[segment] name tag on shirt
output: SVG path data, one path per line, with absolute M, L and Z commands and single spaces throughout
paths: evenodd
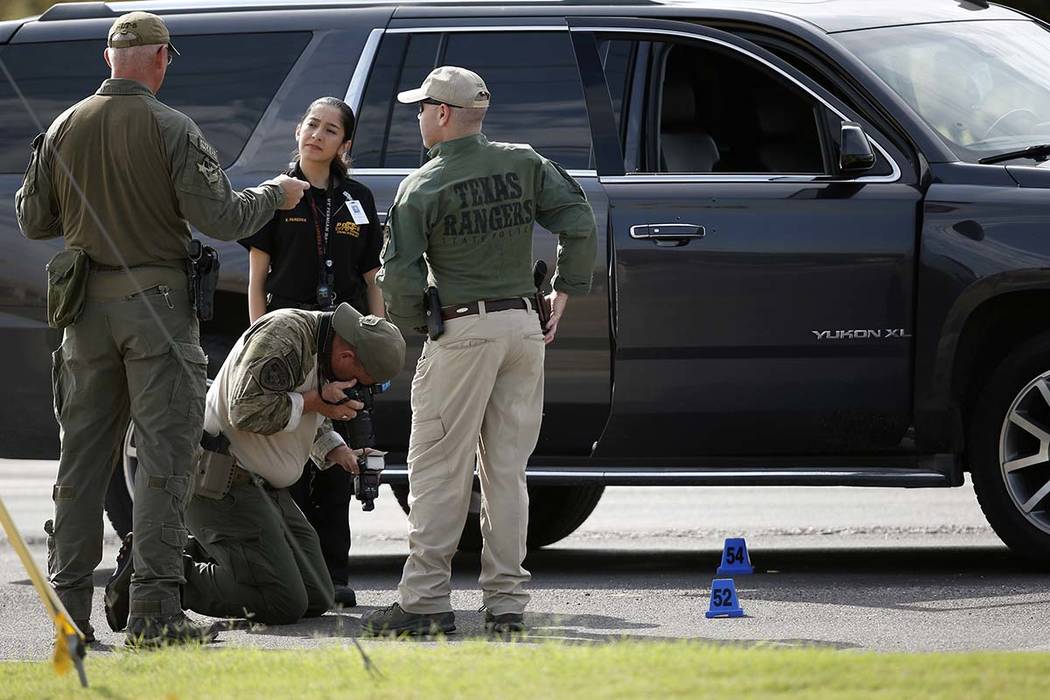
M 347 193 L 346 198 L 348 209 L 354 222 L 359 225 L 364 225 L 369 224 L 368 218 L 360 202 L 353 199 L 352 200 Z

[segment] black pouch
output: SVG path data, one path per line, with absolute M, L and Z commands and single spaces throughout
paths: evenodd
M 218 282 L 220 265 L 217 250 L 195 239 L 190 242 L 189 254 L 190 264 L 190 301 L 196 311 L 197 317 L 203 321 L 212 320 L 214 313 L 214 297 Z
M 75 323 L 83 309 L 89 272 L 90 259 L 83 249 L 74 247 L 66 249 L 56 254 L 46 266 L 48 280 L 47 299 L 48 325 L 53 328 L 60 329 Z
M 432 286 L 427 288 L 424 294 L 424 307 L 427 323 L 427 331 L 428 337 L 432 340 L 436 340 L 440 338 L 444 331 L 444 321 L 442 317 L 441 307 L 441 303 L 437 288 Z

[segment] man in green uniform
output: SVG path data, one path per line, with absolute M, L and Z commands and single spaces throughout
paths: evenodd
M 188 561 L 182 602 L 186 608 L 215 617 L 247 616 L 265 624 L 289 624 L 305 616 L 319 616 L 332 607 L 334 593 L 317 534 L 287 489 L 301 477 L 304 463 L 310 458 L 320 469 L 339 468 L 358 473 L 358 457 L 333 428 L 331 421 L 353 419 L 362 403 L 345 401 L 344 389 L 384 382 L 394 377 L 404 365 L 405 342 L 395 325 L 375 316 L 364 316 L 344 302 L 332 313 L 287 309 L 268 313 L 247 330 L 230 353 L 209 390 L 206 403 L 205 431 L 213 435 L 222 434 L 229 442 L 229 453 L 236 460 L 228 495 L 196 493 L 187 510 L 187 525 L 207 556 Z
M 408 458 L 410 489 L 410 549 L 396 603 L 363 618 L 365 632 L 421 634 L 454 630 L 450 601 L 450 566 L 468 511 L 476 455 L 482 490 L 481 528 L 484 541 L 481 576 L 487 628 L 498 632 L 523 630 L 523 613 L 529 598 L 523 587 L 531 576 L 522 566 L 526 551 L 528 500 L 524 468 L 538 438 L 542 412 L 544 347 L 553 340 L 570 295 L 588 293 L 596 249 L 595 217 L 581 188 L 562 168 L 525 145 L 489 142 L 480 131 L 491 95 L 480 77 L 467 69 L 445 66 L 432 71 L 420 88 L 398 94 L 399 102 L 419 105 L 420 131 L 431 160 L 403 181 L 390 211 L 379 279 L 392 321 L 405 328 L 424 327 L 423 292 L 430 282 L 440 291 L 445 332 L 436 340 L 426 340 L 412 385 L 412 422 Z M 528 300 L 535 291 L 532 270 L 533 222 L 557 234 L 560 242 L 546 334 Z
M 405 341 L 396 326 L 375 316 L 363 316 L 345 302 L 332 313 L 290 309 L 271 312 L 252 325 L 233 347 L 207 394 L 204 429 L 210 436 L 223 436 L 233 465 L 223 460 L 219 490 L 199 488 L 186 511 L 186 522 L 196 541 L 184 559 L 186 581 L 181 600 L 186 609 L 217 617 L 247 617 L 266 624 L 290 624 L 305 616 L 319 616 L 333 606 L 334 590 L 315 531 L 287 490 L 301 476 L 304 462 L 311 458 L 321 469 L 339 468 L 358 473 L 358 456 L 333 429 L 331 420 L 351 420 L 363 404 L 345 400 L 344 388 L 381 383 L 395 376 L 404 365 Z M 107 597 L 107 612 L 124 607 L 125 590 L 115 590 L 114 601 Z
M 186 263 L 191 224 L 207 234 L 226 241 L 250 235 L 271 218 L 276 208 L 292 208 L 308 184 L 284 176 L 241 192 L 233 192 L 213 150 L 192 120 L 155 98 L 175 50 L 161 18 L 135 11 L 118 18 L 110 29 L 105 57 L 113 75 L 91 96 L 68 109 L 36 140 L 23 187 L 16 194 L 17 217 L 23 234 L 36 240 L 64 236 L 67 249 L 82 249 L 89 268 L 80 314 L 65 328 L 62 346 L 53 355 L 54 402 L 63 446 L 53 497 L 56 509 L 49 567 L 51 582 L 65 606 L 89 639 L 94 569 L 101 559 L 103 500 L 129 414 L 137 425 L 139 466 L 135 486 L 132 599 L 127 637 L 130 644 L 214 639 L 214 630 L 188 621 L 179 602 L 179 587 L 183 582 L 184 510 L 189 497 L 191 464 L 200 439 L 204 408 L 206 360 L 200 346 L 198 322 L 189 298 Z

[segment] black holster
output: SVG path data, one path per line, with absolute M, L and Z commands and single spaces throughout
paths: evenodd
M 444 331 L 444 322 L 442 314 L 441 302 L 437 288 L 432 286 L 427 288 L 424 294 L 424 308 L 426 316 L 428 337 L 432 340 L 436 340 L 440 338 Z
M 546 334 L 548 330 L 548 326 L 550 319 L 550 308 L 544 295 L 542 289 L 547 273 L 547 266 L 544 260 L 537 260 L 534 265 L 533 273 L 536 292 L 533 296 L 533 301 L 534 309 L 538 315 L 542 332 Z
M 190 242 L 189 252 L 190 272 L 190 301 L 199 319 L 203 321 L 212 320 L 214 313 L 214 297 L 218 282 L 220 265 L 217 250 L 195 239 Z
M 195 472 L 194 491 L 195 495 L 214 500 L 221 500 L 228 494 L 232 486 L 236 462 L 229 452 L 230 442 L 221 432 L 215 437 L 204 431 L 200 444 L 202 449 L 197 460 Z

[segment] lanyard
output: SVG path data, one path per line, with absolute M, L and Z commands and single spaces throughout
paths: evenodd
M 320 271 L 322 275 L 322 281 L 325 270 L 332 268 L 333 262 L 328 252 L 330 237 L 331 213 L 332 198 L 330 190 L 326 197 L 326 203 L 325 220 L 323 235 L 319 221 L 320 216 L 315 204 L 313 196 L 309 197 L 309 203 L 314 221 Z

